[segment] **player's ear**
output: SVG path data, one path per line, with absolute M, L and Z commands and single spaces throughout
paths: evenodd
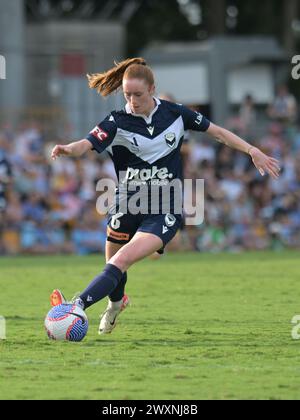
M 155 92 L 155 85 L 153 84 L 154 85 L 150 85 L 149 88 L 149 93 L 153 96 Z

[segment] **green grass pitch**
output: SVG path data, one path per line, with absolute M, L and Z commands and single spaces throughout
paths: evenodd
M 118 326 L 111 335 L 98 337 L 98 316 L 107 304 L 104 300 L 87 311 L 91 326 L 87 336 L 82 343 L 50 342 L 44 332 L 43 319 L 49 309 L 49 295 L 53 288 L 61 288 L 68 297 L 83 289 L 93 277 L 101 271 L 104 261 L 103 256 L 79 257 L 44 257 L 0 258 L 1 313 L 7 320 L 7 340 L 0 342 L 0 399 L 95 399 L 102 400 L 177 399 L 298 399 L 300 395 L 300 342 L 291 339 L 292 318 L 300 313 L 299 252 L 233 254 L 168 254 L 158 261 L 143 261 L 130 269 L 127 291 L 133 304 L 120 316 Z

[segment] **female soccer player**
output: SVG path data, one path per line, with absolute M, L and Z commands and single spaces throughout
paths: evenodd
M 227 130 L 212 123 L 199 113 L 192 111 L 181 105 L 159 99 L 154 96 L 155 84 L 153 72 L 143 58 L 133 58 L 121 62 L 107 72 L 88 76 L 90 88 L 94 88 L 103 96 L 107 96 L 122 87 L 127 104 L 124 110 L 112 113 L 92 130 L 85 139 L 65 145 L 56 145 L 52 152 L 52 160 L 62 156 L 80 156 L 92 149 L 101 154 L 105 149 L 112 159 L 119 179 L 119 186 L 116 191 L 116 206 L 109 214 L 106 251 L 106 265 L 104 269 L 73 302 L 85 309 L 109 295 L 108 307 L 100 319 L 99 334 L 110 333 L 115 328 L 117 316 L 130 303 L 124 291 L 127 278 L 127 271 L 132 265 L 157 251 L 162 252 L 167 243 L 174 237 L 181 223 L 182 211 L 175 210 L 175 199 L 171 195 L 170 211 L 166 212 L 160 206 L 158 211 L 145 214 L 133 214 L 122 212 L 120 206 L 123 198 L 124 186 L 137 184 L 149 186 L 171 182 L 182 178 L 180 156 L 180 150 L 185 130 L 206 131 L 215 139 L 233 148 L 250 155 L 255 166 L 263 176 L 267 173 L 276 179 L 280 173 L 279 162 Z M 58 289 L 51 294 L 51 305 L 56 305 L 66 301 Z M 126 201 L 132 196 L 128 193 Z M 148 203 L 149 210 L 153 203 Z

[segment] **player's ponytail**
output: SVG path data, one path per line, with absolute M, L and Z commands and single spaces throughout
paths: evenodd
M 146 80 L 150 85 L 154 83 L 154 77 L 151 69 L 147 65 L 145 59 L 139 57 L 125 60 L 119 63 L 114 62 L 116 66 L 106 72 L 102 73 L 87 75 L 89 83 L 89 87 L 96 89 L 98 93 L 105 97 L 118 90 L 122 85 L 123 79 L 124 77 L 131 78 L 141 78 Z

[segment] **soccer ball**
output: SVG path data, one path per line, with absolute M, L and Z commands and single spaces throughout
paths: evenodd
M 45 328 L 49 339 L 60 341 L 82 341 L 86 335 L 88 330 L 88 319 L 84 311 L 78 306 L 74 304 L 62 304 L 52 308 L 47 315 L 45 319 Z

